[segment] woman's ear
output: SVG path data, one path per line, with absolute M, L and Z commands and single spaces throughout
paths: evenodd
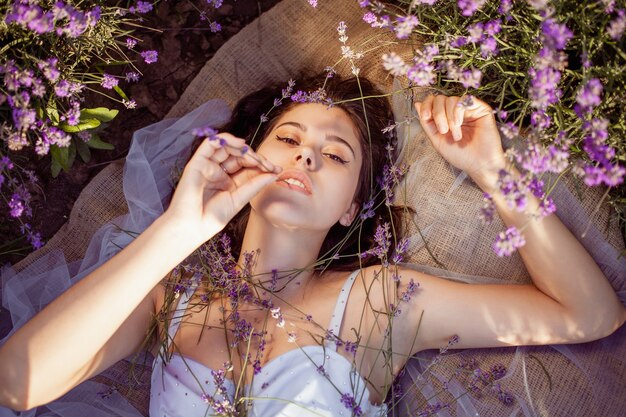
M 358 213 L 360 208 L 359 204 L 355 202 L 353 202 L 350 207 L 339 220 L 340 224 L 347 227 L 351 225 L 354 219 Z

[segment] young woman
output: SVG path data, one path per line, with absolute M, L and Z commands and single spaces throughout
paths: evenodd
M 454 166 L 465 171 L 480 188 L 494 195 L 499 214 L 508 226 L 523 227 L 526 244 L 520 251 L 534 284 L 517 286 L 459 284 L 389 264 L 395 245 L 389 224 L 399 229 L 399 218 L 386 205 L 375 176 L 383 172 L 387 142 L 381 131 L 392 117 L 385 98 L 358 98 L 379 94 L 366 80 L 329 81 L 322 96 L 312 88 L 303 103 L 288 102 L 267 113 L 277 95 L 264 90 L 241 101 L 226 132 L 202 141 L 184 169 L 168 209 L 122 251 L 81 280 L 20 329 L 0 349 L 0 404 L 21 411 L 56 399 L 68 390 L 141 349 L 155 316 L 158 330 L 147 337 L 154 355 L 150 416 L 198 416 L 244 412 L 257 416 L 354 415 L 384 415 L 386 391 L 410 355 L 421 350 L 445 346 L 454 336 L 457 348 L 585 342 L 609 335 L 625 322 L 626 313 L 598 266 L 556 216 L 530 221 L 493 192 L 499 171 L 507 166 L 491 108 L 479 100 L 462 106 L 460 97 L 430 96 L 415 105 L 422 125 L 434 147 Z M 172 273 L 193 251 L 225 229 L 232 237 L 233 261 L 217 249 L 230 246 L 224 237 L 215 239 L 206 259 Z M 260 114 L 270 119 L 257 129 Z M 540 203 L 529 195 L 531 210 Z M 198 273 L 209 270 L 211 277 Z

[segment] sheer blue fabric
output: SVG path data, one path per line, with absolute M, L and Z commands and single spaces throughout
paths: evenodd
M 34 264 L 19 272 L 10 267 L 4 267 L 1 272 L 3 307 L 10 311 L 13 328 L 10 335 L 55 298 L 94 269 L 110 258 L 133 239 L 134 234 L 141 232 L 162 213 L 172 191 L 174 167 L 182 168 L 190 152 L 190 146 L 194 139 L 192 129 L 205 126 L 221 126 L 230 119 L 230 110 L 225 102 L 218 100 L 210 100 L 180 119 L 167 119 L 137 131 L 134 135 L 124 169 L 124 193 L 129 209 L 128 214 L 120 217 L 103 226 L 92 238 L 82 261 L 67 263 L 61 251 L 54 251 L 38 260 Z M 61 398 L 43 407 L 20 413 L 0 407 L 0 417 L 16 416 L 107 417 L 111 416 L 138 417 L 143 415 L 119 393 L 103 383 L 88 381 L 77 387 Z M 127 383 L 124 376 L 104 372 L 104 376 L 122 386 Z

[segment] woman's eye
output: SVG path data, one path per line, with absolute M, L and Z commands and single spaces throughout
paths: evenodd
M 282 137 L 277 135 L 276 138 L 279 141 L 287 143 L 291 145 L 296 145 L 300 144 L 294 139 L 289 137 Z
M 325 153 L 324 155 L 332 159 L 333 160 L 342 164 L 347 164 L 345 163 L 349 162 L 336 155 L 329 153 Z

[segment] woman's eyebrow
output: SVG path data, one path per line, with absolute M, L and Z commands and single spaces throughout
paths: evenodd
M 326 140 L 337 142 L 341 143 L 345 145 L 349 148 L 353 155 L 353 157 L 356 157 L 356 153 L 352 147 L 347 141 L 340 137 L 335 135 L 327 135 Z M 295 127 L 304 132 L 307 132 L 307 127 L 297 122 L 288 121 L 280 124 L 276 128 L 286 125 L 290 125 Z

